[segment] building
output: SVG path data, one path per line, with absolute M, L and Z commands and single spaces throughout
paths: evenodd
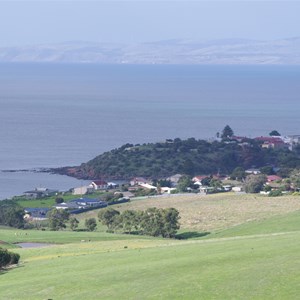
M 24 192 L 24 196 L 29 199 L 35 199 L 40 198 L 53 196 L 57 195 L 59 191 L 57 190 L 50 189 L 41 187 L 40 188 L 36 188 L 33 190 Z
M 142 177 L 135 177 L 130 180 L 130 185 L 132 186 L 144 184 L 148 184 L 149 182 L 148 180 Z
M 90 185 L 90 187 L 94 188 L 94 190 L 104 190 L 108 189 L 108 183 L 106 181 L 102 180 L 94 180 Z
M 74 188 L 73 189 L 72 194 L 75 195 L 85 195 L 93 192 L 94 191 L 94 187 L 89 185 L 90 186 L 82 186 Z
M 261 148 L 272 148 L 277 149 L 284 148 L 288 148 L 288 144 L 285 143 L 281 137 L 258 137 L 254 139 L 257 141 L 262 142 Z
M 28 220 L 41 221 L 46 220 L 47 218 L 47 213 L 51 210 L 48 208 L 25 208 L 24 210 L 25 212 L 24 219 Z
M 179 174 L 175 174 L 175 175 L 168 177 L 167 180 L 171 182 L 172 186 L 177 186 L 178 182 L 183 175 Z
M 66 203 L 64 202 L 60 204 L 55 205 L 54 207 L 57 209 L 69 209 L 71 213 L 74 210 L 87 210 L 93 208 L 97 208 L 106 207 L 107 205 L 108 204 L 104 201 L 98 200 L 99 199 L 82 198 L 78 198 L 76 199 L 70 200 L 70 201 Z

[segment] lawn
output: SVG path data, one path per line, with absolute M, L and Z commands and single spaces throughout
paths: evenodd
M 300 287 L 300 258 L 299 254 L 300 246 L 300 232 L 293 232 L 280 235 L 248 236 L 233 239 L 229 238 L 202 240 L 179 241 L 165 240 L 150 240 L 104 241 L 85 243 L 68 244 L 39 249 L 13 249 L 21 254 L 22 260 L 20 267 L 15 268 L 1 275 L 0 288 L 0 298 L 12 300 L 17 299 L 223 299 L 298 299 Z
M 185 237 L 193 237 L 185 240 L 177 240 L 105 233 L 100 226 L 97 232 L 45 231 L 28 231 L 0 228 L 0 240 L 11 243 L 25 241 L 54 243 L 50 247 L 35 249 L 10 249 L 21 254 L 20 265 L 8 271 L 0 273 L 0 299 L 158 299 L 281 299 L 298 299 L 300 288 L 300 221 L 300 198 L 289 196 L 272 198 L 249 195 L 220 194 L 208 196 L 181 196 L 134 201 L 117 206 L 119 210 L 132 209 L 144 209 L 151 206 L 166 207 L 173 206 L 180 210 Z M 96 210 L 78 216 L 82 219 L 97 215 Z M 203 232 L 203 228 L 210 228 L 211 234 L 201 237 L 198 231 Z M 200 216 L 203 223 L 194 223 Z M 220 216 L 226 216 L 225 221 Z

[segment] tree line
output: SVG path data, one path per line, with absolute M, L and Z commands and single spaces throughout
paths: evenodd
M 180 218 L 178 210 L 174 208 L 167 208 L 165 209 L 153 207 L 147 209 L 144 211 L 126 210 L 122 212 L 122 213 L 114 209 L 110 208 L 103 209 L 99 211 L 98 216 L 99 221 L 104 225 L 107 226 L 107 231 L 112 232 L 133 233 L 141 235 L 148 235 L 156 237 L 160 236 L 166 238 L 174 238 L 177 231 L 180 227 L 179 220 Z

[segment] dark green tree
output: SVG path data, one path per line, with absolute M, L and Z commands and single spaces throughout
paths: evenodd
M 72 216 L 69 220 L 71 230 L 74 231 L 78 228 L 78 226 L 79 222 L 77 218 L 73 217 Z
M 281 135 L 277 130 L 273 130 L 268 134 L 271 136 L 281 136 Z
M 8 201 L 0 201 L 0 225 L 3 225 L 18 228 L 23 228 L 25 224 L 24 217 L 24 213 L 25 215 L 24 209 L 13 203 L 9 203 Z
M 227 137 L 231 137 L 235 134 L 234 133 L 230 126 L 228 125 L 226 125 L 222 131 L 221 138 L 224 139 L 229 138 Z
M 146 235 L 154 236 L 154 237 L 162 235 L 163 231 L 164 222 L 163 215 L 161 210 L 155 207 L 154 207 L 146 209 L 144 212 L 142 217 L 141 226 L 143 230 L 143 233 Z
M 232 172 L 230 175 L 230 179 L 235 180 L 239 180 L 239 181 L 243 180 L 246 176 L 246 174 L 244 168 L 240 167 L 236 167 Z
M 96 229 L 97 225 L 96 219 L 94 218 L 89 218 L 85 220 L 85 225 L 88 231 L 94 231 Z
M 188 188 L 193 186 L 192 178 L 190 176 L 186 175 L 185 175 L 181 177 L 178 182 L 177 187 L 176 187 L 179 192 L 186 192 Z
M 290 179 L 292 186 L 294 190 L 300 190 L 300 170 L 298 169 L 296 169 L 292 171 L 290 175 Z
M 210 186 L 210 185 L 212 178 L 208 176 L 206 177 L 201 180 L 201 184 L 204 186 Z
M 140 213 L 136 211 L 132 210 L 126 210 L 120 215 L 122 227 L 123 229 L 126 233 L 130 233 L 134 230 L 138 230 L 139 229 L 140 217 Z
M 8 266 L 13 264 L 17 264 L 19 262 L 20 256 L 18 253 L 11 252 L 6 249 L 4 249 L 0 248 L 0 269 Z
M 99 222 L 100 222 L 108 228 L 108 231 L 112 231 L 117 228 L 119 227 L 119 218 L 120 212 L 112 208 L 104 208 L 106 209 L 101 209 L 98 214 L 98 216 Z
M 168 238 L 173 238 L 177 232 L 177 231 L 180 227 L 179 221 L 180 217 L 179 215 L 179 211 L 174 208 L 166 208 L 168 209 L 163 209 L 163 218 L 164 224 L 162 232 L 162 236 Z
M 252 175 L 247 176 L 245 182 L 244 187 L 246 192 L 249 193 L 258 193 L 263 190 L 264 185 L 266 182 L 266 176 L 262 174 L 256 175 L 250 174 Z
M 61 197 L 57 197 L 55 200 L 56 203 L 59 204 L 64 202 L 64 199 Z
M 275 174 L 275 173 L 272 166 L 265 166 L 260 168 L 260 172 L 266 175 L 271 175 Z
M 55 231 L 64 229 L 65 227 L 66 229 L 66 224 L 69 220 L 69 216 L 70 216 L 69 212 L 63 209 L 52 209 L 52 210 L 48 212 L 47 217 L 48 215 L 48 225 L 50 228 L 50 229 Z

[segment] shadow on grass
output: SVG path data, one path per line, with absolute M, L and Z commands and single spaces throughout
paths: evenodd
M 3 275 L 4 275 L 10 271 L 10 270 L 18 268 L 22 268 L 25 266 L 21 265 L 17 264 L 19 265 L 12 265 L 4 268 L 0 268 L 0 276 Z
M 210 232 L 199 232 L 193 231 L 195 232 L 185 232 L 178 234 L 176 234 L 175 238 L 181 240 L 191 239 L 196 238 L 200 238 L 210 234 Z

